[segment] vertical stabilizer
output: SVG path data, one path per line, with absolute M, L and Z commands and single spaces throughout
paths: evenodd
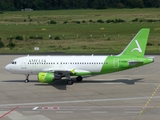
M 133 55 L 139 57 L 143 57 L 145 53 L 146 46 L 148 39 L 150 29 L 148 28 L 144 28 L 140 30 L 137 34 L 128 45 L 119 56 L 124 55 Z

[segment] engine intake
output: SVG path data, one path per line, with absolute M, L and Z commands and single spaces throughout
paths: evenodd
M 38 78 L 39 82 L 44 83 L 49 83 L 54 81 L 55 80 L 55 76 L 54 73 L 51 73 L 47 72 L 49 73 L 45 72 L 41 72 L 38 74 Z

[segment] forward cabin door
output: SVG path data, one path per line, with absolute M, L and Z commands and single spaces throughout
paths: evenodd
M 114 58 L 113 65 L 114 68 L 119 68 L 119 58 Z
M 26 69 L 27 59 L 25 58 L 22 59 L 21 69 Z

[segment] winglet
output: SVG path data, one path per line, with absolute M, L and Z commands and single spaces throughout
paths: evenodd
M 140 30 L 137 34 L 128 45 L 119 56 L 124 55 L 133 55 L 139 57 L 144 57 L 146 46 L 148 39 L 150 29 L 148 28 L 144 28 Z
M 71 70 L 71 73 L 74 74 L 75 73 L 75 69 Z

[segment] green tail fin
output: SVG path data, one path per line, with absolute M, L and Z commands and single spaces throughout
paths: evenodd
M 128 45 L 123 51 L 120 55 L 133 55 L 139 57 L 143 57 L 145 53 L 146 46 L 148 39 L 150 29 L 148 28 L 143 28 L 145 29 L 141 29 L 137 34 Z

